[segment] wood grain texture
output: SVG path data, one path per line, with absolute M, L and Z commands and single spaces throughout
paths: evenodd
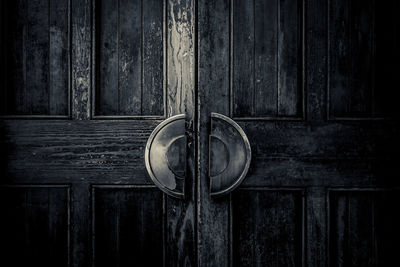
M 328 36 L 327 31 L 327 1 L 311 0 L 307 0 L 305 3 L 305 16 L 304 35 L 305 33 L 304 60 L 303 65 L 305 68 L 304 73 L 305 71 L 305 80 L 304 84 L 305 88 L 306 117 L 307 121 L 321 121 L 326 120 L 327 116 L 326 112 L 327 75 L 328 77 L 327 56 L 328 45 L 326 40 Z
M 197 207 L 198 229 L 198 266 L 230 266 L 230 231 L 229 227 L 230 205 L 230 196 L 218 199 L 214 199 L 210 197 L 209 167 L 209 148 L 210 116 L 211 112 L 217 112 L 229 116 L 230 105 L 229 100 L 230 90 L 229 86 L 230 82 L 229 77 L 230 68 L 229 64 L 230 56 L 229 46 L 230 6 L 230 1 L 226 0 L 216 0 L 214 1 L 199 1 L 198 13 L 199 17 L 198 35 L 200 36 L 199 45 L 200 54 L 199 59 L 199 90 L 198 94 L 199 102 L 197 106 L 199 110 L 199 161 L 197 169 L 198 180 L 197 191 L 198 196 Z
M 81 1 L 75 0 L 71 0 L 74 8 L 72 9 L 71 26 L 72 30 L 71 63 L 72 67 L 71 76 L 72 95 L 71 100 L 72 118 L 79 120 L 88 120 L 91 116 L 90 104 L 91 94 L 91 51 L 91 45 L 92 41 L 91 36 L 92 8 L 92 1 L 90 0 Z
M 95 114 L 101 116 L 108 116 L 112 115 L 123 116 L 162 116 L 164 112 L 163 75 L 163 63 L 164 59 L 163 44 L 164 4 L 161 0 L 143 1 L 139 0 L 121 1 L 98 0 L 95 7 L 96 39 L 96 83 Z
M 65 0 L 56 2 L 46 0 L 40 0 L 30 1 L 20 0 L 18 1 L 7 1 L 2 4 L 5 11 L 2 17 L 3 21 L 1 67 L 2 77 L 6 78 L 2 84 L 2 106 L 1 115 L 10 116 L 20 115 L 68 116 L 69 72 L 69 1 Z
M 69 266 L 69 191 L 67 186 L 50 186 L 36 187 L 28 186 L 8 187 L 0 186 L 0 208 L 2 213 L 1 228 L 1 241 L 2 249 L 0 253 L 3 263 L 12 263 L 13 266 L 37 265 L 44 266 Z
M 233 253 L 234 261 L 233 266 L 265 266 L 269 265 L 282 266 L 302 266 L 302 252 L 303 202 L 301 192 L 291 191 L 251 190 L 241 190 L 233 194 L 233 219 L 232 223 L 233 231 Z
M 94 218 L 92 218 L 94 229 L 94 266 L 163 266 L 163 226 L 164 222 L 163 199 L 163 194 L 158 188 L 116 187 L 107 188 L 107 186 L 97 187 L 93 187 L 93 202 Z
M 6 158 L 8 174 L 3 177 L 9 181 L 26 183 L 31 182 L 56 182 L 66 181 L 71 182 L 75 181 L 100 182 L 123 182 L 152 183 L 145 170 L 144 157 L 144 147 L 151 132 L 160 121 L 141 121 L 134 123 L 127 121 L 92 121 L 88 122 L 55 120 L 49 121 L 20 121 L 6 121 L 1 124 L 2 134 L 2 156 Z
M 302 66 L 303 14 L 303 1 L 294 0 L 276 1 L 257 1 L 233 1 L 232 14 L 233 18 L 232 43 L 231 48 L 233 52 L 232 67 L 233 113 L 234 117 L 251 117 L 272 118 L 285 117 L 298 118 L 303 116 L 303 79 L 301 70 Z
M 167 19 L 166 31 L 167 37 L 166 41 L 167 59 L 167 116 L 177 115 L 182 113 L 186 115 L 185 133 L 187 141 L 186 169 L 185 186 L 185 201 L 183 201 L 168 197 L 166 201 L 167 219 L 167 255 L 171 255 L 166 259 L 165 266 L 196 266 L 197 262 L 196 255 L 196 232 L 197 222 L 195 217 L 196 209 L 195 205 L 196 193 L 195 189 L 196 184 L 195 167 L 197 160 L 196 156 L 197 140 L 195 86 L 195 1 L 172 0 L 168 0 L 166 12 Z
M 395 225 L 399 221 L 396 215 L 394 215 L 392 209 L 399 200 L 398 191 L 353 191 L 349 190 L 340 192 L 334 191 L 330 193 L 330 266 L 383 266 L 386 264 L 396 264 L 398 261 L 395 256 L 394 250 L 400 246 L 396 245 L 400 233 Z
M 397 184 L 394 163 L 398 159 L 397 152 L 400 146 L 396 138 L 399 128 L 395 123 L 369 122 L 355 124 L 335 123 L 311 124 L 299 122 L 262 123 L 258 122 L 239 122 L 246 134 L 252 147 L 252 161 L 244 184 L 249 186 L 256 185 L 294 186 L 341 185 L 354 185 L 359 184 L 365 186 L 390 185 Z
M 327 246 L 328 242 L 327 219 L 327 190 L 323 187 L 308 187 L 306 190 L 305 214 L 307 223 L 306 222 L 305 237 L 305 250 L 306 258 L 304 262 L 306 266 L 327 266 L 327 260 L 328 250 Z
M 143 63 L 143 68 L 142 73 L 143 77 L 142 102 L 142 114 L 151 115 L 163 115 L 166 108 L 164 101 L 164 62 L 166 61 L 164 51 L 165 47 L 163 42 L 166 37 L 164 33 L 165 21 L 165 1 L 155 0 L 150 0 L 146 1 L 143 1 L 143 19 L 142 23 L 143 27 L 143 32 L 142 36 L 143 40 L 143 49 L 142 53 Z
M 71 247 L 70 251 L 71 255 L 71 265 L 79 267 L 90 266 L 91 262 L 90 252 L 91 252 L 90 240 L 91 240 L 90 232 L 91 227 L 90 206 L 90 184 L 84 181 L 73 183 L 71 183 L 71 232 L 70 236 L 71 242 Z

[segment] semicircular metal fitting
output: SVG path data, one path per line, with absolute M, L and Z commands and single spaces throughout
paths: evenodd
M 174 197 L 180 198 L 184 198 L 186 159 L 186 147 L 185 124 L 185 114 L 180 114 L 169 118 L 160 123 L 152 132 L 147 142 L 145 152 L 145 163 L 147 171 L 155 185 L 167 194 Z
M 230 118 L 218 113 L 211 113 L 211 132 L 209 138 L 209 160 L 210 194 L 213 196 L 218 196 L 228 194 L 238 186 L 239 186 L 244 179 L 249 169 L 251 158 L 251 149 L 249 141 L 246 135 L 240 126 Z

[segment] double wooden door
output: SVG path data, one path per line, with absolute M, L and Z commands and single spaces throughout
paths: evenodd
M 1 2 L 1 135 L 2 173 L 0 181 L 0 253 L 3 266 L 174 266 L 387 266 L 398 259 L 399 220 L 397 214 L 400 201 L 398 171 L 399 128 L 395 92 L 398 86 L 399 6 L 398 1 L 294 0 L 214 0 L 210 1 L 170 0 L 19 0 Z M 252 149 L 252 160 L 245 181 L 230 194 L 216 198 L 210 196 L 209 159 L 209 137 L 211 130 L 211 111 L 223 114 L 236 121 L 246 133 Z M 167 117 L 185 113 L 186 156 L 185 199 L 177 199 L 166 195 L 153 184 L 146 170 L 144 156 L 146 143 L 153 129 Z

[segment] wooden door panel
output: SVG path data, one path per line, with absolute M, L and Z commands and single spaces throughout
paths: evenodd
M 186 114 L 188 146 L 187 162 L 193 162 L 195 153 L 193 140 L 195 104 L 194 84 L 194 3 L 190 1 L 83 1 L 20 1 L 16 3 L 27 5 L 27 9 L 8 8 L 11 3 L 1 3 L 1 35 L 2 39 L 1 68 L 1 78 L 8 76 L 7 67 L 8 51 L 2 40 L 7 40 L 7 45 L 18 46 L 18 51 L 10 51 L 11 56 L 33 58 L 36 54 L 41 56 L 35 64 L 45 64 L 25 67 L 22 63 L 17 66 L 35 74 L 30 74 L 32 82 L 29 88 L 22 83 L 11 87 L 1 86 L 2 97 L 0 101 L 13 103 L 3 97 L 13 90 L 18 91 L 22 100 L 27 99 L 40 108 L 40 112 L 28 109 L 21 113 L 5 110 L 1 115 L 12 115 L 0 121 L 1 133 L 2 175 L 0 184 L 8 186 L 26 186 L 68 185 L 70 197 L 68 211 L 70 215 L 69 226 L 66 236 L 70 242 L 70 248 L 59 246 L 60 264 L 52 262 L 43 262 L 42 266 L 68 265 L 61 256 L 70 255 L 69 266 L 112 266 L 115 261 L 122 266 L 145 256 L 147 265 L 184 266 L 195 266 L 195 215 L 194 164 L 188 164 L 186 198 L 179 200 L 164 196 L 153 184 L 146 171 L 144 160 L 145 144 L 152 130 L 165 118 L 182 113 Z M 31 33 L 39 36 L 38 45 L 23 46 L 18 38 L 8 40 L 7 36 L 19 36 L 19 28 L 5 27 L 14 22 L 24 28 L 39 25 L 38 29 Z M 54 260 L 46 246 L 33 248 L 33 243 L 27 244 L 27 249 L 43 250 L 38 255 Z M 62 117 L 47 110 L 47 105 L 59 107 L 64 102 Z M 63 91 L 54 93 L 54 99 L 47 92 L 55 82 Z M 25 81 L 22 74 L 18 72 L 13 81 Z M 47 55 L 53 55 L 61 64 L 52 59 L 47 67 Z M 49 199 L 39 196 L 44 205 L 52 205 Z M 9 228 L 9 236 L 18 235 L 16 228 Z M 20 12 L 29 12 L 29 22 Z M 57 237 L 55 242 L 64 242 L 64 236 Z M 46 38 L 60 37 L 53 43 Z M 29 227 L 35 227 L 35 222 L 28 221 Z M 15 191 L 10 190 L 8 195 L 18 195 Z M 47 20 L 57 25 L 48 27 Z M 138 248 L 134 255 L 130 248 Z M 48 216 L 53 218 L 58 215 L 52 213 Z M 115 11 L 112 4 L 118 7 Z
M 144 151 L 147 140 L 151 132 L 160 121 L 156 120 L 130 121 L 101 121 L 97 120 L 83 121 L 42 120 L 38 121 L 25 120 L 5 121 L 1 122 L 3 143 L 6 152 L 7 176 L 1 180 L 14 183 L 59 183 L 83 181 L 93 183 L 128 183 L 151 184 L 151 181 L 147 175 L 144 164 Z
M 218 0 L 214 1 L 199 1 L 199 60 L 200 140 L 207 140 L 209 134 L 210 112 L 217 112 L 231 117 L 242 127 L 248 138 L 252 149 L 252 161 L 246 177 L 241 186 L 229 197 L 213 199 L 208 196 L 208 158 L 201 155 L 199 219 L 205 225 L 199 229 L 199 259 L 204 265 L 216 263 L 220 266 L 255 265 L 260 262 L 279 262 L 283 265 L 325 266 L 339 262 L 329 260 L 331 235 L 338 237 L 339 233 L 331 233 L 331 222 L 327 220 L 329 213 L 331 190 L 342 187 L 354 192 L 360 189 L 381 190 L 400 187 L 395 168 L 398 162 L 399 136 L 398 112 L 394 110 L 393 87 L 388 84 L 399 81 L 392 73 L 395 68 L 392 60 L 398 57 L 397 47 L 398 21 L 392 14 L 398 14 L 398 4 L 373 1 L 317 1 L 313 0 L 297 1 L 230 1 Z M 279 229 L 268 231 L 261 227 L 256 242 L 243 242 L 239 233 L 254 222 L 254 216 L 258 216 L 260 224 L 266 221 L 281 220 L 280 213 L 270 214 L 265 206 L 268 201 L 255 203 L 260 193 L 267 189 L 268 193 L 289 190 L 297 190 L 304 193 L 304 216 L 303 241 L 296 244 L 294 250 L 285 250 L 285 256 L 274 259 L 267 245 L 275 240 L 282 241 L 284 237 L 274 239 L 274 234 L 279 235 Z M 381 247 L 391 246 L 393 242 L 378 230 L 376 239 L 381 240 Z M 343 57 L 343 62 L 336 64 L 350 40 L 353 53 Z M 342 83 L 333 88 L 339 76 L 337 68 L 342 68 L 340 74 L 353 83 Z M 365 263 L 363 253 L 357 254 L 357 245 L 353 244 L 355 262 Z M 216 258 L 214 252 L 203 248 L 212 245 L 228 257 Z M 369 215 L 368 211 L 354 214 L 353 220 L 367 220 Z M 207 154 L 209 148 L 205 141 L 201 141 L 199 152 Z M 338 29 L 344 24 L 353 29 L 347 35 Z M 237 229 L 234 222 L 230 233 L 225 233 L 226 224 L 236 220 Z M 355 236 L 360 240 L 366 233 L 361 226 Z M 299 225 L 291 216 L 290 223 L 294 230 Z M 250 229 L 243 237 L 256 238 Z M 385 199 L 379 203 L 396 203 L 393 199 Z M 285 38 L 279 35 L 284 35 L 292 41 L 285 47 Z M 248 199 L 237 201 L 244 191 Z M 393 216 L 386 215 L 386 221 L 394 222 Z M 345 112 L 334 114 L 341 106 Z M 278 64 L 279 57 L 287 63 Z M 279 197 L 273 203 L 279 207 Z M 352 6 L 353 11 L 346 10 L 347 6 Z M 280 100 L 289 107 L 280 106 Z M 382 259 L 375 256 L 375 263 Z M 340 17 L 352 14 L 345 19 Z M 288 80 L 282 82 L 279 77 Z
M 329 191 L 329 236 L 330 266 L 383 266 L 393 264 L 396 260 L 396 244 L 400 233 L 397 226 L 399 222 L 399 218 L 393 211 L 396 207 L 396 203 L 399 203 L 399 190 L 363 190 L 347 189 L 345 190 L 333 190 Z
M 1 29 L 2 47 L 1 78 L 2 82 L 1 99 L 1 115 L 9 115 L 13 116 L 21 115 L 58 116 L 67 117 L 69 109 L 69 58 L 70 48 L 69 42 L 70 26 L 70 8 L 68 0 L 62 1 L 37 0 L 33 1 L 20 0 L 18 1 L 4 1 L 1 6 L 2 25 Z
M 230 26 L 231 38 L 230 48 L 232 55 L 231 77 L 232 81 L 232 107 L 233 117 L 257 117 L 272 118 L 285 117 L 298 118 L 303 116 L 302 68 L 303 16 L 303 1 L 294 0 L 272 1 L 232 1 L 229 16 L 232 22 Z
M 118 115 L 133 116 L 164 116 L 164 83 L 163 71 L 164 67 L 163 52 L 165 33 L 163 26 L 165 22 L 165 2 L 160 0 L 146 1 L 117 1 L 104 0 L 95 2 L 96 44 L 96 81 L 95 114 L 102 116 Z
M 399 32 L 396 20 L 398 5 L 396 1 L 383 2 L 375 1 L 352 1 L 332 0 L 328 2 L 328 17 L 328 58 L 329 62 L 328 83 L 328 119 L 376 118 L 393 117 L 393 110 L 394 101 L 390 98 L 394 96 L 393 85 L 397 80 L 393 60 L 399 57 L 398 46 L 398 38 Z
M 105 185 L 99 186 L 95 185 L 92 190 L 92 207 L 94 211 L 93 219 L 93 247 L 94 251 L 93 256 L 93 261 L 96 266 L 162 266 L 165 246 L 165 239 L 163 235 L 164 230 L 165 212 L 163 194 L 158 188 L 137 186 L 119 186 Z
M 70 259 L 70 241 L 69 237 L 70 229 L 70 188 L 66 185 L 45 185 L 35 186 L 26 185 L 22 186 L 0 186 L 0 209 L 2 213 L 2 218 L 0 222 L 1 230 L 2 263 L 11 263 L 15 266 L 37 265 L 44 266 L 68 266 Z
M 239 191 L 232 194 L 232 247 L 233 266 L 302 266 L 303 256 L 304 208 L 303 190 L 252 188 L 237 190 Z

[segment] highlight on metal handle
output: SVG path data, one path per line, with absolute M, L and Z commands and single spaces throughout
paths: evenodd
M 185 114 L 180 114 L 169 118 L 160 123 L 152 132 L 147 142 L 145 150 L 145 163 L 147 171 L 155 185 L 168 195 L 178 198 L 184 198 L 186 159 L 186 147 L 185 124 Z
M 249 169 L 251 158 L 251 147 L 248 139 L 242 128 L 230 118 L 218 113 L 211 113 L 211 132 L 209 136 L 209 164 L 210 192 L 211 196 L 221 196 L 229 193 L 239 186 L 244 179 Z

